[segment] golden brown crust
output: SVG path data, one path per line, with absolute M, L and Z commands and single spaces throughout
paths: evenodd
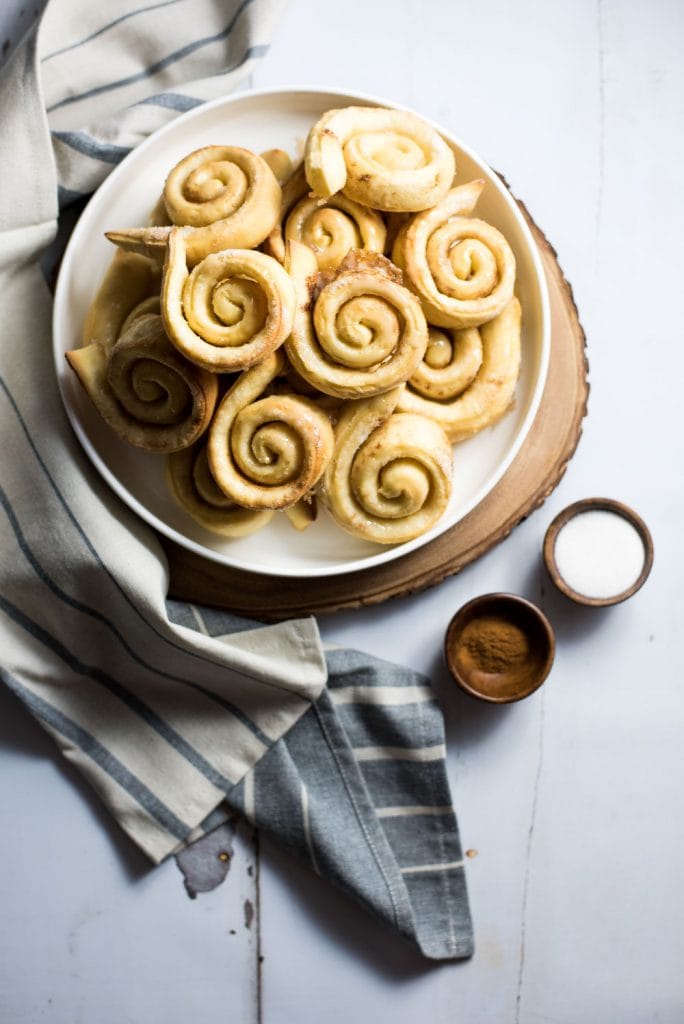
M 218 385 L 215 377 L 184 359 L 170 343 L 159 316 L 145 315 L 137 317 L 108 353 L 98 342 L 66 353 L 67 360 L 103 419 L 122 440 L 151 452 L 168 453 L 188 446 L 203 434 L 210 422 L 218 395 Z
M 450 191 L 442 202 L 413 218 L 400 230 L 393 248 L 393 260 L 404 272 L 406 283 L 419 297 L 428 321 L 436 326 L 462 328 L 479 325 L 498 315 L 509 302 L 513 294 L 516 270 L 515 258 L 505 238 L 496 228 L 481 220 L 461 215 L 473 209 L 484 183 L 480 181 L 474 181 Z
M 183 228 L 185 236 L 187 264 L 192 267 L 209 255 L 230 248 L 250 249 L 262 243 L 278 221 L 281 202 L 281 189 L 268 163 L 258 155 L 238 147 L 208 146 L 190 153 L 172 169 L 166 180 L 163 197 L 169 222 Z M 157 225 L 162 218 L 160 211 L 156 209 L 155 226 L 106 232 L 108 239 L 121 248 L 144 255 L 161 262 L 164 258 L 170 227 Z
M 352 249 L 336 271 L 317 276 L 315 260 L 309 249 L 296 242 L 289 242 L 287 266 L 297 288 L 297 305 L 292 331 L 285 347 L 290 361 L 298 373 L 325 394 L 343 398 L 360 398 L 386 391 L 411 377 L 423 356 L 427 343 L 427 325 L 417 300 L 400 282 L 400 274 L 381 254 Z
M 340 194 L 327 200 L 310 196 L 303 165 L 299 164 L 283 187 L 282 203 L 279 222 L 265 241 L 262 249 L 284 264 L 286 240 L 294 240 L 309 246 L 315 254 L 318 269 L 322 271 L 337 268 L 350 249 L 360 248 L 383 253 L 386 243 L 386 228 L 382 217 L 379 213 Z
M 256 364 L 280 346 L 291 332 L 295 303 L 294 286 L 281 265 L 265 254 L 247 250 L 230 249 L 208 256 L 188 273 L 185 256 L 185 236 L 174 228 L 170 234 L 162 285 L 162 316 L 171 341 L 186 358 L 213 372 L 234 372 Z
M 424 359 L 408 382 L 409 389 L 424 397 L 437 401 L 454 399 L 473 382 L 482 363 L 483 354 L 480 333 L 476 328 L 468 328 L 461 330 L 449 330 L 429 326 L 427 347 Z
M 510 407 L 513 400 L 521 362 L 521 309 L 519 301 L 514 297 L 501 314 L 480 327 L 478 332 L 482 342 L 482 363 L 471 384 L 453 399 L 440 401 L 421 396 L 408 388 L 401 398 L 398 407 L 401 411 L 411 412 L 431 417 L 441 424 L 453 444 L 466 439 L 498 421 Z
M 306 177 L 315 197 L 327 199 L 341 190 L 351 199 L 377 210 L 390 211 L 417 211 L 430 208 L 443 197 L 453 182 L 455 171 L 454 152 L 435 130 L 421 118 L 409 112 L 378 107 L 347 107 L 326 112 L 313 127 L 308 136 L 305 153 Z
M 159 266 L 142 255 L 117 250 L 87 311 L 82 333 L 82 346 L 97 343 L 106 351 L 110 350 L 119 336 L 127 318 L 134 308 L 149 297 L 159 292 L 161 282 Z
M 283 509 L 298 530 L 315 520 L 316 493 L 321 495 L 336 521 L 352 534 L 382 544 L 404 543 L 429 530 L 443 513 L 451 494 L 452 454 L 448 446 L 499 420 L 513 399 L 520 361 L 520 307 L 513 295 L 516 262 L 505 238 L 492 226 L 471 216 L 485 183 L 479 179 L 453 188 L 455 165 L 452 149 L 428 123 L 410 113 L 377 107 L 350 107 L 326 112 L 308 134 L 304 162 L 295 167 L 285 150 L 268 150 L 260 156 L 238 147 L 208 146 L 189 154 L 172 169 L 146 226 L 106 233 L 119 248 L 86 322 L 85 347 L 66 356 L 104 418 L 121 437 L 148 450 L 177 452 L 168 461 L 169 485 L 176 499 L 197 522 L 224 536 L 243 536 L 266 523 L 275 510 Z M 181 369 L 190 382 L 171 383 L 168 375 Z
M 169 455 L 166 466 L 166 477 L 169 488 L 176 501 L 197 523 L 214 533 L 231 538 L 245 537 L 268 525 L 274 513 L 270 511 L 242 509 L 229 499 L 220 489 L 213 478 L 208 463 L 205 438 L 190 447 Z
M 289 508 L 312 490 L 318 482 L 332 454 L 333 432 L 329 419 L 314 403 L 301 396 L 277 394 L 261 397 L 275 377 L 284 370 L 284 356 L 276 352 L 242 375 L 219 404 L 209 432 L 208 453 L 212 475 L 223 492 L 239 505 L 250 508 L 273 509 Z
M 350 250 L 366 250 L 382 253 L 385 245 L 386 231 L 382 216 L 341 194 L 327 200 L 305 197 L 299 200 L 288 216 L 285 225 L 285 239 L 299 241 L 309 246 L 315 254 L 319 271 L 337 268 Z
M 402 543 L 421 535 L 432 527 L 446 510 L 451 494 L 452 465 L 451 448 L 443 430 L 432 420 L 421 416 L 394 412 L 403 390 L 400 386 L 385 394 L 345 405 L 335 430 L 335 451 L 324 476 L 322 498 L 338 524 L 353 535 L 381 544 Z

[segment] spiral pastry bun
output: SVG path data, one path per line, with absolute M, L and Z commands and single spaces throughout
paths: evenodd
M 283 373 L 285 362 L 282 352 L 276 352 L 242 375 L 222 400 L 215 414 L 208 436 L 208 455 L 211 472 L 221 490 L 238 505 L 254 509 L 283 509 L 292 506 L 318 483 L 332 454 L 334 442 L 332 427 L 328 418 L 314 403 L 301 396 L 275 394 L 260 398 L 277 375 Z
M 117 250 L 111 261 L 98 290 L 87 312 L 82 333 L 82 346 L 97 343 L 107 351 L 111 349 L 124 328 L 127 319 L 134 309 L 154 294 L 158 295 L 160 286 L 160 269 L 158 265 L 141 255 Z
M 122 440 L 151 452 L 169 453 L 191 445 L 208 428 L 218 396 L 217 378 L 184 359 L 171 344 L 164 330 L 161 317 L 147 314 L 136 317 L 109 352 L 96 342 L 65 354 L 68 362 L 103 419 Z
M 309 246 L 314 253 L 319 271 L 336 268 L 351 249 L 357 248 L 383 253 L 386 243 L 386 228 L 383 218 L 379 213 L 348 198 L 340 193 L 327 200 L 311 198 L 302 164 L 284 184 L 280 220 L 264 243 L 263 250 L 284 264 L 286 240 L 294 240 Z
M 509 302 L 513 294 L 516 270 L 515 257 L 504 236 L 495 228 L 484 221 L 462 216 L 464 209 L 472 208 L 483 183 L 473 182 L 451 190 L 443 201 L 432 209 L 417 215 L 399 232 L 393 248 L 393 262 L 403 270 L 406 283 L 419 297 L 428 320 L 436 326 L 461 328 L 480 325 L 498 315 Z
M 212 372 L 231 372 L 248 368 L 263 359 L 281 345 L 291 331 L 296 300 L 294 286 L 287 273 L 276 260 L 260 252 L 232 248 L 208 256 L 189 273 L 186 265 L 185 236 L 177 229 L 173 229 L 168 239 L 168 252 L 163 274 L 161 305 L 164 322 L 171 341 L 186 358 Z
M 427 344 L 427 325 L 418 301 L 400 282 L 402 276 L 382 255 L 354 249 L 346 256 L 336 273 L 316 275 L 316 259 L 308 248 L 296 242 L 289 242 L 286 264 L 297 290 L 297 305 L 292 332 L 285 346 L 291 364 L 302 377 L 325 394 L 342 398 L 362 398 L 385 391 L 406 380 L 414 373 L 424 354 Z
M 136 320 L 145 315 L 152 315 L 161 316 L 161 299 L 159 294 L 155 294 L 139 302 L 130 312 L 124 321 L 119 336 L 127 332 L 134 322 Z
M 354 536 L 382 544 L 403 543 L 421 535 L 432 527 L 443 514 L 450 500 L 452 483 L 452 451 L 445 433 L 435 421 L 419 415 L 394 412 L 404 387 L 400 386 L 381 395 L 349 404 L 343 410 L 335 429 L 335 452 L 324 476 L 322 498 L 337 523 Z
M 237 147 L 209 146 L 190 153 L 174 167 L 166 179 L 163 195 L 164 205 L 171 223 L 182 227 L 186 235 L 187 263 L 192 267 L 210 254 L 230 248 L 250 249 L 262 243 L 278 221 L 281 203 L 280 185 L 266 160 L 248 150 Z M 170 229 L 162 225 L 108 232 L 106 237 L 122 248 L 162 260 Z
M 429 326 L 428 333 L 428 344 L 424 359 L 408 382 L 409 389 L 425 397 L 436 401 L 452 399 L 457 396 L 471 384 L 482 364 L 483 348 L 479 331 L 475 328 L 468 328 L 461 330 L 448 330 Z
M 521 357 L 521 309 L 519 301 L 514 297 L 497 317 L 475 329 L 471 328 L 453 333 L 476 347 L 472 335 L 479 334 L 482 356 L 481 364 L 471 383 L 451 400 L 440 400 L 437 394 L 430 398 L 418 393 L 412 381 L 399 400 L 398 410 L 431 417 L 443 427 L 451 443 L 466 439 L 498 421 L 511 405 L 519 373 Z
M 326 199 L 340 191 L 357 202 L 384 211 L 420 211 L 431 207 L 442 199 L 452 184 L 455 173 L 455 160 L 452 150 L 436 131 L 420 117 L 409 112 L 376 107 L 349 107 L 326 112 L 312 128 L 307 139 L 305 154 L 306 177 L 315 197 Z
M 199 524 L 210 531 L 231 538 L 243 537 L 252 534 L 268 524 L 274 515 L 273 511 L 244 509 L 238 506 L 220 490 L 209 469 L 205 439 L 203 438 L 191 446 L 168 456 L 166 466 L 167 483 L 177 503 Z
M 382 253 L 385 245 L 386 231 L 384 222 L 379 214 L 340 193 L 326 201 L 306 197 L 300 200 L 288 216 L 285 227 L 285 239 L 299 241 L 309 246 L 315 254 L 319 270 L 335 269 L 352 248 Z

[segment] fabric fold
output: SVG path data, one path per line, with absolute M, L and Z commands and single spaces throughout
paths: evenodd
M 325 685 L 326 669 L 315 622 L 307 619 L 270 628 L 257 654 L 170 623 L 164 604 L 168 570 L 158 541 L 96 476 L 70 429 L 57 388 L 51 353 L 51 300 L 36 259 L 55 234 L 56 196 L 55 168 L 42 98 L 34 33 L 15 54 L 0 81 L 2 107 L 15 144 L 2 147 L 4 188 L 0 200 L 0 279 L 5 317 L 4 341 L 0 349 L 0 417 L 6 449 L 0 480 L 1 594 L 0 639 L 5 680 L 107 800 L 124 827 L 155 861 L 164 857 L 204 819 L 263 754 L 299 718 Z M 66 5 L 49 4 L 48 17 Z

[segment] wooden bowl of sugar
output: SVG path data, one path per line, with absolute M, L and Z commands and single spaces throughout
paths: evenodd
M 587 498 L 570 505 L 559 513 L 550 524 L 544 538 L 543 556 L 547 571 L 556 588 L 576 603 L 596 607 L 613 605 L 624 601 L 637 592 L 647 579 L 653 563 L 653 542 L 647 526 L 635 511 L 619 501 L 606 498 Z

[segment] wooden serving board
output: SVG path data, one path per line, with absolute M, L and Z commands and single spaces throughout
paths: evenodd
M 160 538 L 168 557 L 170 570 L 170 597 L 218 607 L 268 621 L 314 612 L 321 613 L 379 603 L 390 598 L 422 590 L 458 572 L 508 536 L 512 529 L 542 503 L 558 484 L 579 442 L 589 391 L 585 340 L 570 286 L 560 268 L 555 251 L 520 203 L 540 250 L 548 283 L 551 311 L 551 355 L 546 385 L 535 421 L 521 449 L 507 472 L 485 499 L 462 520 L 433 541 L 395 561 L 368 569 L 330 577 L 308 579 L 267 576 L 227 567 L 196 555 L 165 538 Z

